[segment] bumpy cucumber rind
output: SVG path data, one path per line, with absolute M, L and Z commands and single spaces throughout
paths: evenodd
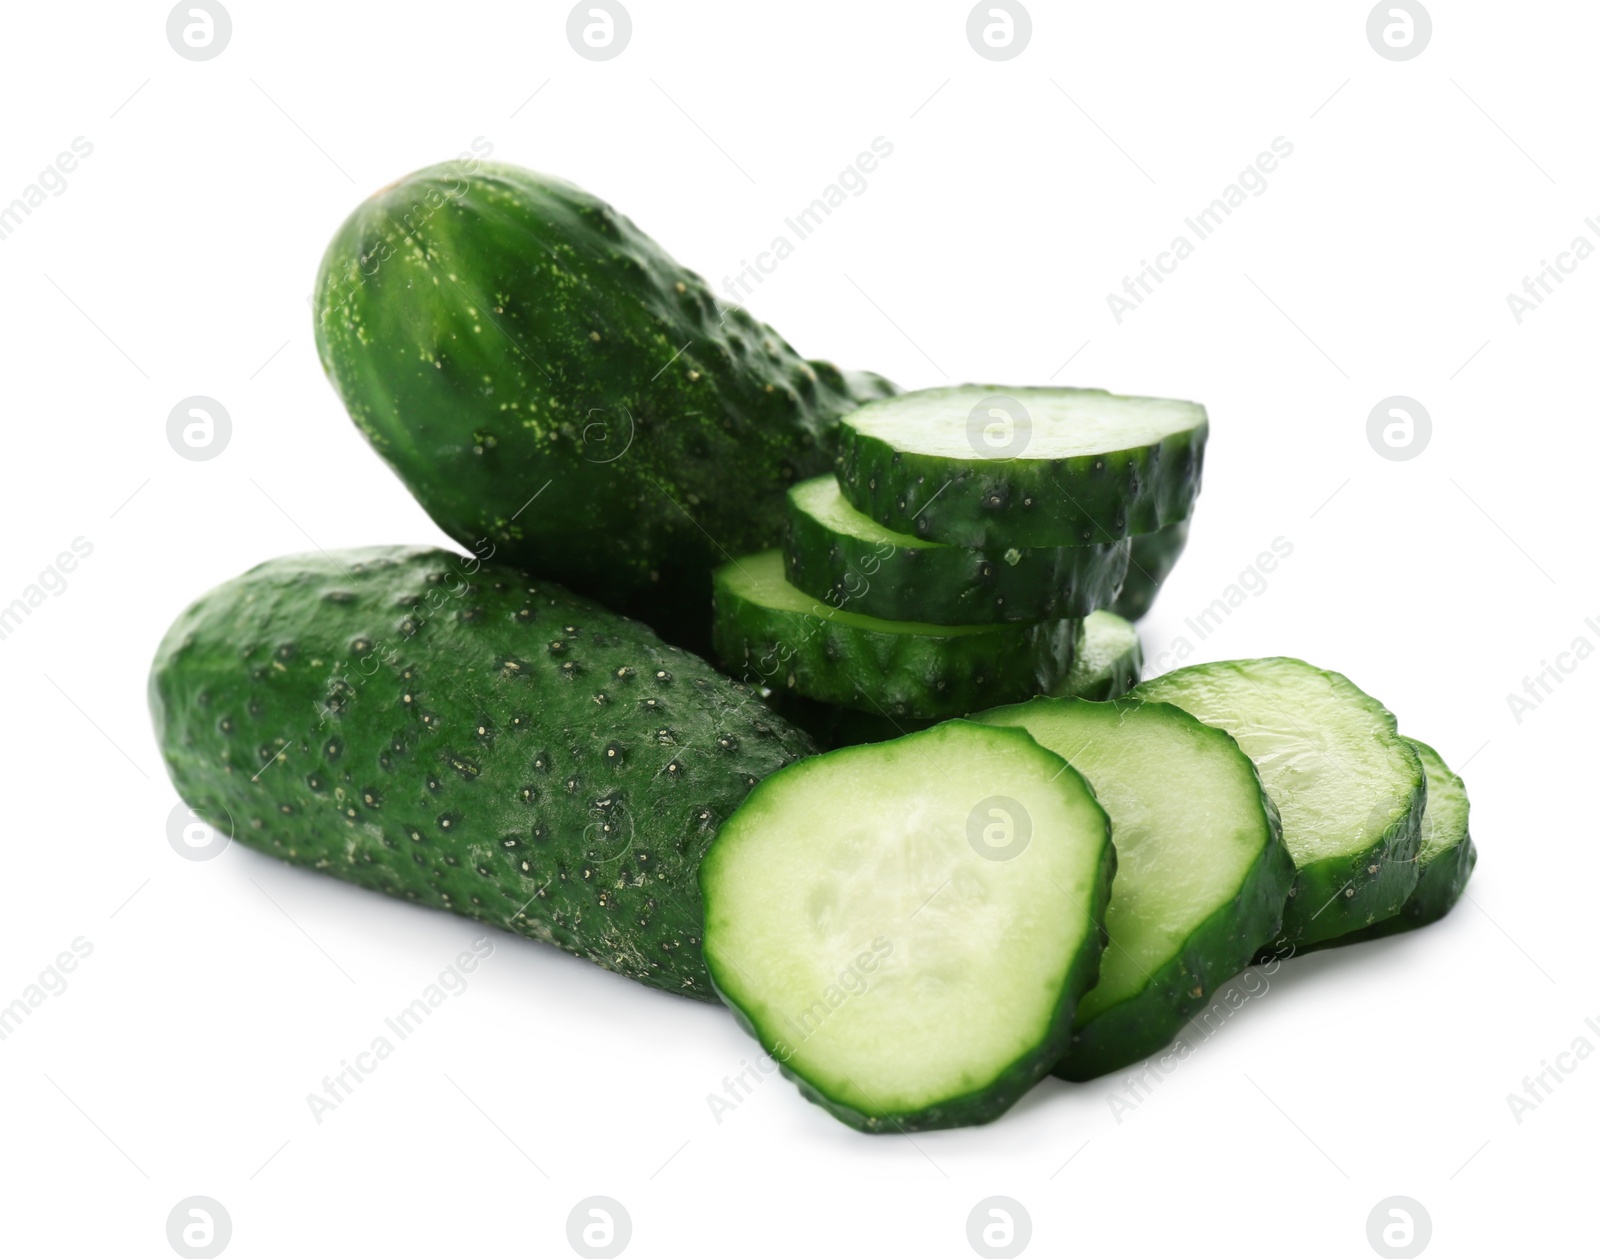
M 836 473 L 845 495 L 856 508 L 892 530 L 968 548 L 1047 547 L 1102 543 L 1157 530 L 1188 517 L 1200 490 L 1207 430 L 1206 422 L 1143 447 L 1053 460 L 958 458 L 898 450 L 882 437 L 861 432 L 846 419 L 839 428 Z M 1029 390 L 995 389 L 1025 399 Z
M 704 639 L 710 571 L 724 556 L 773 544 L 779 539 L 786 485 L 832 466 L 834 424 L 842 412 L 892 391 L 885 380 L 805 361 L 773 330 L 730 305 L 605 202 L 566 182 L 516 167 L 467 159 L 417 171 L 367 199 L 343 223 L 325 252 L 315 289 L 315 335 L 323 367 L 357 426 L 445 532 L 478 555 L 492 543 L 502 560 L 524 566 L 686 639 Z
M 161 751 L 178 794 L 200 815 L 251 848 L 389 895 L 474 918 L 548 943 L 653 987 L 713 1000 L 701 948 L 702 914 L 695 871 L 718 828 L 762 777 L 815 750 L 810 739 L 767 709 L 748 690 L 640 625 L 520 571 L 441 551 L 373 548 L 272 560 L 205 595 L 177 619 L 159 648 L 149 680 L 150 703 Z
M 1425 852 L 1419 853 L 1419 873 L 1415 888 L 1397 913 L 1339 937 L 1323 940 L 1297 950 L 1303 952 L 1383 938 L 1429 925 L 1445 917 L 1460 899 L 1476 865 L 1477 851 L 1464 816 L 1460 836 L 1430 860 Z M 1466 794 L 1461 780 L 1431 747 L 1411 738 L 1422 757 L 1431 785 L 1436 774 L 1447 775 L 1454 789 Z M 1425 811 L 1424 828 L 1429 820 Z
M 1045 1038 L 1039 1044 L 1036 1052 L 1019 1059 L 985 1087 L 925 1109 L 885 1115 L 869 1114 L 827 1095 L 775 1054 L 781 1073 L 793 1082 L 806 1099 L 858 1131 L 874 1134 L 904 1134 L 989 1123 L 1003 1115 L 1029 1089 L 1048 1073 L 1070 1044 L 1073 1017 L 1080 999 L 1096 982 L 1106 941 L 1105 920 L 1115 875 L 1116 856 L 1109 819 L 1087 911 L 1099 930 L 1078 951 L 1068 971 Z M 712 984 L 741 1027 L 771 1052 L 774 1047 L 764 1033 L 739 1007 L 730 977 L 721 977 L 715 960 L 709 962 Z M 1063 762 L 1062 772 L 1093 795 L 1081 776 Z M 708 876 L 706 867 L 702 867 L 702 885 Z M 759 783 L 751 796 L 762 789 Z
M 923 625 L 907 633 L 884 621 L 876 628 L 851 612 L 810 600 L 805 610 L 771 606 L 747 597 L 742 588 L 747 571 L 772 572 L 781 580 L 782 561 L 778 551 L 738 559 L 716 571 L 714 641 L 718 655 L 730 673 L 748 683 L 894 718 L 944 718 L 1052 690 L 1068 677 L 1081 629 L 1081 621 L 1065 620 L 1033 624 L 984 626 L 978 633 L 941 633 L 946 627 Z
M 1292 858 L 1277 839 L 1263 847 L 1234 900 L 1214 911 L 1188 939 L 1181 953 L 1153 972 L 1142 997 L 1111 1007 L 1076 1031 L 1068 1051 L 1053 1073 L 1070 1081 L 1085 1081 L 1122 1068 L 1151 1055 L 1170 1043 L 1222 984 L 1249 964 L 1259 947 L 1279 933 L 1286 900 L 1296 874 Z M 1277 811 L 1263 791 L 1262 798 L 1276 828 Z
M 890 534 L 842 502 L 830 507 L 844 517 L 855 516 L 864 527 L 848 533 L 808 508 L 808 500 L 824 491 L 830 498 L 839 494 L 833 477 L 806 482 L 790 490 L 783 548 L 789 581 L 799 589 L 834 606 L 885 619 L 940 624 L 983 624 L 1083 617 L 1115 600 L 1129 570 L 1130 543 L 1123 541 L 1064 547 L 984 550 L 925 542 L 907 534 Z
M 1111 611 L 1131 621 L 1140 619 L 1148 613 L 1163 584 L 1172 571 L 1186 546 L 1189 530 L 1189 520 L 1181 520 L 1152 533 L 1136 535 L 1132 538 L 1129 565 L 1121 591 L 1110 605 Z

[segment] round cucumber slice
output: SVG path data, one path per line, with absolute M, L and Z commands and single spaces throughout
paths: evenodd
M 716 648 L 729 669 L 751 683 L 892 717 L 948 717 L 1051 690 L 1068 676 L 1082 622 L 1065 620 L 1018 625 L 943 626 L 914 622 L 892 622 L 833 607 L 799 591 L 784 578 L 781 552 L 772 550 L 737 560 L 718 570 L 714 579 Z
M 1175 566 L 1188 541 L 1189 520 L 1182 520 L 1151 533 L 1137 535 L 1131 539 L 1130 561 L 1122 589 L 1110 607 L 1119 615 L 1131 620 L 1138 620 L 1148 612 L 1164 582 Z
M 889 620 L 966 624 L 1036 621 L 1085 616 L 1115 600 L 1128 572 L 1130 544 L 1127 540 L 1079 546 L 989 550 L 949 546 L 890 530 L 849 505 L 832 475 L 801 482 L 789 490 L 785 555 L 788 579 L 799 589 L 834 606 Z
M 1053 694 L 1101 701 L 1118 698 L 1138 683 L 1142 667 L 1142 652 L 1136 629 L 1122 618 L 1102 610 L 1090 614 L 1083 622 L 1081 638 L 1067 676 Z M 814 700 L 791 692 L 780 693 L 766 690 L 761 697 L 794 725 L 811 735 L 823 749 L 886 741 L 929 727 L 933 719 L 903 717 L 895 718 Z
M 1247 966 L 1258 949 L 1275 937 L 1296 869 L 1281 841 L 1278 816 L 1249 758 L 1230 735 L 1169 704 L 1131 699 L 1108 703 L 1042 698 L 978 715 L 977 722 L 1025 728 L 1038 743 L 1061 756 L 1086 778 L 1111 819 L 1119 866 L 1107 915 L 1108 942 L 1096 984 L 1078 1005 L 1071 1045 L 1055 1072 L 1070 1080 L 1086 1080 L 1137 1062 L 1170 1042 L 1218 986 Z
M 1104 701 L 1119 698 L 1139 683 L 1143 666 L 1142 646 L 1136 628 L 1120 615 L 1100 609 L 1084 619 L 1081 637 L 1072 665 L 1064 682 L 1050 693 L 1057 697 Z
M 1431 746 L 1414 739 L 1407 739 L 1420 756 L 1426 779 L 1426 803 L 1421 822 L 1421 837 L 1417 858 L 1419 872 L 1416 886 L 1398 913 L 1357 930 L 1299 951 L 1303 951 L 1379 938 L 1431 924 L 1446 915 L 1459 900 L 1476 863 L 1477 853 L 1468 829 L 1470 805 L 1464 783 Z
M 1075 1005 L 1095 976 L 1115 860 L 1106 815 L 1078 773 L 1021 731 L 954 721 L 902 739 L 813 757 L 764 780 L 721 828 L 699 872 L 706 909 L 704 947 L 715 988 L 805 1096 L 849 1125 L 868 1132 L 906 1132 L 986 1122 L 1002 1113 L 1053 1066 L 1067 1046 Z
M 968 385 L 921 391 L 870 403 L 844 416 L 839 428 L 838 480 L 845 495 L 857 509 L 893 530 L 960 546 L 995 548 L 1055 547 L 1105 542 L 1157 530 L 1188 517 L 1199 488 L 1208 425 L 1205 408 L 1191 402 L 1119 396 L 1093 390 Z
M 1230 733 L 1254 762 L 1281 817 L 1283 839 L 1299 871 L 1282 922 L 1281 939 L 1298 947 L 1342 935 L 1397 913 L 1417 884 L 1420 825 L 1427 795 L 1423 767 L 1416 749 L 1397 733 L 1394 714 L 1343 676 L 1292 658 L 1280 657 L 1191 665 L 1142 683 L 1131 693 L 1139 698 L 1169 702 Z

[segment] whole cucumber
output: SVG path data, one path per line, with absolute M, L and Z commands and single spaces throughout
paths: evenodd
M 349 216 L 325 251 L 315 290 L 315 336 L 323 366 L 356 424 L 445 533 L 475 552 L 486 539 L 500 558 L 548 576 L 657 627 L 671 640 L 704 647 L 709 641 L 710 572 L 715 565 L 779 540 L 788 485 L 832 466 L 836 419 L 862 402 L 894 392 L 888 381 L 803 360 L 776 332 L 727 302 L 606 203 L 566 182 L 519 168 L 471 160 L 424 168 L 372 196 Z
M 438 550 L 376 548 L 272 560 L 206 594 L 176 620 L 156 654 L 148 690 L 158 741 L 177 792 L 201 817 L 253 848 L 384 893 L 499 925 L 658 988 L 714 1000 L 701 950 L 702 916 L 696 869 L 719 826 L 760 779 L 815 747 L 741 685 L 642 626 L 518 570 Z

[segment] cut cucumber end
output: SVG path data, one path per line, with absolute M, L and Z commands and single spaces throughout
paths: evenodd
M 1067 1046 L 1076 1001 L 1095 977 L 1115 857 L 1107 817 L 1078 773 L 1021 731 L 956 720 L 888 743 L 845 749 L 801 762 L 763 781 L 721 829 L 700 871 L 706 906 L 705 953 L 718 992 L 805 1095 L 853 1127 L 872 1132 L 913 1131 L 993 1120 L 1049 1070 Z
M 1087 779 L 1111 820 L 1119 867 L 1107 916 L 1108 942 L 1097 983 L 1078 1006 L 1072 1043 L 1056 1073 L 1076 1081 L 1091 1078 L 1136 1062 L 1168 1044 L 1216 987 L 1248 965 L 1254 953 L 1276 935 L 1295 867 L 1280 841 L 1277 813 L 1263 789 L 1255 767 L 1232 737 L 1171 704 L 1130 699 L 1114 703 L 1042 698 L 979 715 L 984 723 L 1025 728 L 1041 744 L 1062 756 Z

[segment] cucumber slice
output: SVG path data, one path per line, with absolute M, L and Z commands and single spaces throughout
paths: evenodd
M 839 433 L 838 479 L 845 496 L 859 510 L 892 530 L 961 546 L 998 548 L 1082 545 L 1152 532 L 1188 517 L 1200 485 L 1207 421 L 1204 408 L 1191 402 L 1118 396 L 1091 390 L 966 385 L 921 391 L 870 403 L 843 416 Z
M 1133 696 L 1176 704 L 1205 722 L 1228 730 L 1254 762 L 1281 817 L 1283 839 L 1299 871 L 1284 914 L 1280 940 L 1298 947 L 1342 935 L 1397 913 L 1416 885 L 1420 825 L 1426 797 L 1423 766 L 1415 749 L 1397 733 L 1394 714 L 1343 676 L 1292 658 L 1279 657 L 1192 665 L 1139 684 Z
M 1458 901 L 1475 866 L 1477 854 L 1468 826 L 1470 805 L 1463 780 L 1451 770 L 1434 748 L 1417 740 L 1407 739 L 1421 757 L 1427 788 L 1417 860 L 1419 871 L 1416 887 L 1397 914 L 1337 938 L 1326 940 L 1300 952 L 1380 938 L 1431 924 L 1446 915 Z
M 1152 533 L 1137 535 L 1131 539 L 1130 560 L 1122 589 L 1110 607 L 1117 614 L 1130 620 L 1139 620 L 1149 611 L 1162 585 L 1175 566 L 1188 541 L 1189 522 L 1186 518 Z
M 1053 693 L 1060 697 L 1100 700 L 1117 699 L 1138 683 L 1142 666 L 1142 653 L 1136 629 L 1123 619 L 1103 610 L 1092 613 L 1083 621 L 1082 636 L 1066 679 Z M 893 718 L 821 702 L 791 692 L 779 693 L 766 690 L 761 697 L 794 725 L 810 734 L 823 749 L 887 741 L 928 727 L 934 720 L 908 717 Z
M 1057 697 L 1104 701 L 1119 698 L 1139 683 L 1143 666 L 1142 648 L 1136 628 L 1120 615 L 1100 609 L 1084 619 L 1081 638 L 1066 680 L 1050 693 Z
M 1169 1043 L 1218 986 L 1247 966 L 1258 949 L 1275 938 L 1296 869 L 1281 841 L 1278 816 L 1250 759 L 1230 736 L 1170 704 L 1129 699 L 1111 703 L 1042 698 L 979 715 L 974 721 L 1025 728 L 1041 745 L 1059 754 L 1087 779 L 1112 822 L 1118 869 L 1107 917 L 1109 941 L 1096 984 L 1078 1005 L 1071 1045 L 1055 1073 L 1071 1080 L 1086 1080 L 1134 1063 Z
M 1075 1006 L 1096 975 L 1115 860 L 1107 817 L 1078 773 L 1022 731 L 955 721 L 891 742 L 813 757 L 765 779 L 721 828 L 699 872 L 706 910 L 704 948 L 715 989 L 807 1098 L 860 1130 L 905 1132 L 985 1122 L 997 1117 L 1052 1067 L 1067 1046 Z
M 795 588 L 837 607 L 889 620 L 958 624 L 982 624 L 1082 617 L 1113 602 L 1128 572 L 1130 544 L 1127 540 L 1081 546 L 993 550 L 949 546 L 890 530 L 850 506 L 832 475 L 807 480 L 789 489 L 785 555 L 787 576 Z
M 943 626 L 882 620 L 829 606 L 802 593 L 784 579 L 782 554 L 775 549 L 737 560 L 718 570 L 714 578 L 716 648 L 729 669 L 752 683 L 893 717 L 952 717 L 1000 702 L 1013 702 L 1053 688 L 1067 678 L 1082 625 L 1078 620 L 1063 620 L 1020 625 Z

